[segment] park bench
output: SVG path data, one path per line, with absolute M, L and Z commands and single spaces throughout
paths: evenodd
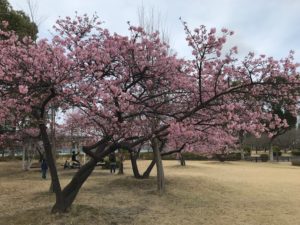
M 291 157 L 289 156 L 279 156 L 278 159 L 275 155 L 274 160 L 277 161 L 288 161 L 289 162 Z
M 259 156 L 251 156 L 249 157 L 245 157 L 245 160 L 248 161 L 256 161 L 254 162 L 262 161 L 262 158 Z M 273 160 L 276 161 L 287 161 L 289 162 L 291 157 L 289 156 L 279 156 L 277 160 L 277 157 L 275 156 Z

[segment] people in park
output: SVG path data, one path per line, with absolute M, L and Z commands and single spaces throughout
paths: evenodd
M 67 159 L 64 164 L 64 169 L 69 168 L 70 164 L 69 166 L 69 163 Z
M 76 156 L 77 157 L 78 154 L 79 156 L 79 152 L 75 153 L 75 151 L 72 151 L 72 161 L 77 162 L 80 166 L 80 162 L 77 160 Z
M 47 163 L 45 159 L 42 159 L 41 165 L 42 177 L 44 179 L 46 179 L 46 176 L 48 167 Z
M 112 152 L 109 156 L 110 169 L 110 173 L 115 173 L 116 169 L 116 156 L 114 152 Z

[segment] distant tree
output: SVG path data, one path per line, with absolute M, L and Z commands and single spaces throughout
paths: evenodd
M 269 135 L 270 141 L 270 153 L 269 151 L 270 157 L 270 161 L 273 161 L 273 143 L 276 138 L 284 134 L 289 130 L 293 128 L 295 128 L 297 121 L 297 116 L 290 111 L 287 107 L 288 106 L 286 101 L 284 102 L 280 102 L 271 104 L 272 115 L 273 114 L 274 115 L 274 119 L 277 120 L 285 121 L 285 125 L 283 126 L 272 126 L 272 124 L 268 126 L 269 130 L 271 133 L 270 137 Z
M 23 11 L 14 10 L 7 0 L 0 0 L 0 30 L 11 30 L 15 31 L 19 38 L 21 39 L 26 36 L 30 36 L 34 40 L 36 40 L 38 31 L 37 25 L 31 21 L 30 17 L 26 15 Z M 10 143 L 14 138 L 16 127 L 16 118 L 12 115 L 11 118 L 6 118 L 5 122 L 0 125 L 0 135 L 4 134 L 11 136 L 9 137 L 5 136 L 0 139 L 0 148 L 2 148 L 2 155 L 4 158 L 4 152 L 5 146 L 10 146 L 6 143 Z M 0 38 L 4 38 L 1 34 Z
M 7 21 L 9 25 L 8 25 L 7 29 L 15 31 L 19 37 L 19 38 L 23 38 L 25 36 L 30 36 L 34 40 L 37 38 L 38 28 L 36 24 L 29 19 L 31 18 L 22 11 L 13 9 L 7 0 L 0 0 L 0 21 Z M 0 30 L 4 28 L 4 26 L 1 22 L 0 26 Z

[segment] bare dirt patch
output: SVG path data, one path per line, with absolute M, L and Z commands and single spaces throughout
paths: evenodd
M 105 224 L 116 225 L 129 224 L 144 225 L 168 224 L 173 225 L 182 224 L 195 225 L 202 224 L 213 225 L 300 225 L 300 178 L 300 168 L 291 166 L 287 163 L 258 163 L 236 162 L 229 163 L 188 161 L 186 167 L 180 167 L 176 161 L 164 161 L 167 186 L 166 194 L 160 197 L 156 192 L 155 169 L 152 173 L 152 178 L 145 180 L 133 179 L 129 162 L 125 163 L 125 175 L 110 175 L 108 171 L 97 168 L 81 190 L 70 212 L 62 215 L 50 215 L 50 209 L 54 202 L 54 196 L 48 192 L 50 180 L 42 180 L 38 168 L 28 172 L 21 171 L 21 162 L 0 162 L 0 224 L 7 225 L 37 225 L 41 224 L 66 225 L 76 225 Z M 61 170 L 59 170 L 63 186 L 69 181 L 75 170 Z M 139 161 L 140 166 L 145 168 L 150 161 Z

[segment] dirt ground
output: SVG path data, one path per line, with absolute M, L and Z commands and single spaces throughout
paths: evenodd
M 142 225 L 199 225 L 203 224 L 208 225 L 300 225 L 300 167 L 293 167 L 288 163 L 272 163 L 230 162 L 222 163 L 216 162 L 188 161 L 186 167 L 181 167 L 177 161 L 164 161 L 166 181 L 166 194 L 160 197 L 156 192 L 155 170 L 151 173 L 151 178 L 146 180 L 137 180 L 133 178 L 129 161 L 125 165 L 125 175 L 111 175 L 108 171 L 97 168 L 82 188 L 69 214 L 50 215 L 50 209 L 54 202 L 54 196 L 48 192 L 50 180 L 42 180 L 40 172 L 36 169 L 27 172 L 21 171 L 21 162 L 0 162 L 0 225 L 44 225 L 48 224 L 59 225 L 100 225 L 104 224 L 113 225 L 131 224 Z M 59 170 L 63 186 L 68 182 L 75 170 Z M 140 167 L 145 167 L 150 161 L 139 161 Z

